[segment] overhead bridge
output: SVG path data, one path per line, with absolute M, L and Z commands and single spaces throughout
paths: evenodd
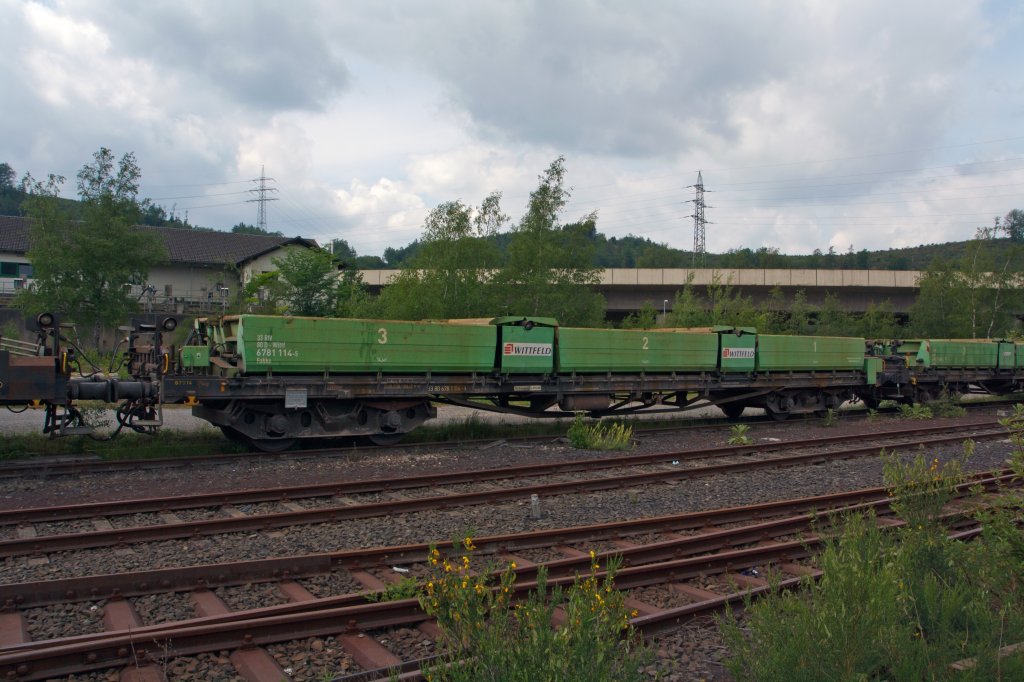
M 613 268 L 601 270 L 599 289 L 606 299 L 606 311 L 609 318 L 618 318 L 638 310 L 649 302 L 658 312 L 671 311 L 676 294 L 691 280 L 696 293 L 706 298 L 708 286 L 715 284 L 733 286 L 758 305 L 767 303 L 774 288 L 779 287 L 789 302 L 798 291 L 804 291 L 808 304 L 822 306 L 827 293 L 837 296 L 840 308 L 848 312 L 864 312 L 871 303 L 890 302 L 895 313 L 903 315 L 908 312 L 917 294 L 920 271 L 882 270 L 786 269 L 667 269 Z M 373 293 L 378 293 L 400 270 L 361 270 L 363 281 Z

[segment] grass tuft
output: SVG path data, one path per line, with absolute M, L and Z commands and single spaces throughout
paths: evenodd
M 586 423 L 582 412 L 577 412 L 574 422 L 568 431 L 567 435 L 572 446 L 578 449 L 601 450 L 630 450 L 633 446 L 632 440 L 633 428 L 622 423 L 613 422 L 609 423 L 598 422 L 593 424 Z

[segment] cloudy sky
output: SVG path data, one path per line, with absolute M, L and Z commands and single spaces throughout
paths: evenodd
M 639 235 L 683 249 L 693 245 L 692 187 L 700 169 L 706 186 L 708 250 L 769 246 L 787 253 L 900 246 L 962 239 L 1024 201 L 1024 4 L 1016 0 L 722 0 L 716 3 L 679 0 L 379 0 L 264 2 L 181 0 L 0 0 L 0 99 L 4 122 L 0 161 L 41 178 L 50 172 L 68 176 L 67 195 L 73 196 L 75 172 L 101 147 L 134 152 L 144 174 L 141 194 L 199 225 L 224 229 L 258 220 L 252 182 L 264 169 L 277 201 L 267 204 L 267 228 L 322 241 L 343 237 L 363 255 L 403 246 L 419 236 L 426 211 L 453 198 L 477 205 L 492 190 L 502 191 L 504 211 L 518 218 L 541 171 L 563 154 L 574 196 L 563 220 L 598 211 L 598 229 L 609 235 Z

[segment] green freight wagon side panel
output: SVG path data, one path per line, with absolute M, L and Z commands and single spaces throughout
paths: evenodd
M 189 368 L 206 367 L 210 366 L 209 355 L 210 350 L 208 346 L 184 346 L 180 349 L 181 357 L 181 363 L 183 367 Z
M 270 371 L 276 373 L 371 373 L 379 372 L 448 373 L 489 372 L 493 371 L 497 333 L 495 327 L 488 325 L 458 325 L 424 322 L 241 315 L 235 325 L 236 347 L 245 371 L 252 373 Z
M 882 371 L 884 364 L 883 358 L 878 357 L 864 357 L 864 370 L 866 378 L 866 383 L 869 387 L 875 385 L 877 382 L 878 373 Z
M 865 342 L 861 338 L 809 336 L 763 335 L 758 335 L 757 369 L 762 372 L 785 371 L 842 370 L 862 370 L 864 366 Z
M 1016 356 L 1014 342 L 1000 341 L 998 344 L 998 369 L 1013 370 L 1016 366 Z
M 551 374 L 554 370 L 555 333 L 557 324 L 549 318 L 534 320 L 524 320 L 531 324 L 523 325 L 524 318 L 512 318 L 517 324 L 506 323 L 511 318 L 501 318 L 495 321 L 499 342 L 498 349 L 499 363 L 502 373 L 510 374 Z
M 1024 343 L 1015 343 L 1015 362 L 1016 368 L 1024 369 Z
M 723 373 L 740 373 L 749 374 L 755 370 L 755 359 L 757 340 L 756 331 L 752 328 L 715 327 L 719 340 L 719 356 L 720 368 Z
M 717 334 L 643 330 L 621 330 L 570 328 L 558 329 L 558 367 L 560 372 L 594 373 L 599 372 L 691 372 L 715 370 L 718 341 Z
M 931 360 L 931 367 L 940 368 L 996 368 L 998 360 L 998 343 L 990 341 L 956 340 L 931 339 L 925 342 L 929 349 Z

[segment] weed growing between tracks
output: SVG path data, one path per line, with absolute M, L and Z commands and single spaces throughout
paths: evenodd
M 746 424 L 735 424 L 730 427 L 730 435 L 727 441 L 729 445 L 743 446 L 752 444 L 752 439 L 748 434 L 750 426 Z
M 982 534 L 972 542 L 951 541 L 938 517 L 962 477 L 962 462 L 940 463 L 920 455 L 909 464 L 890 457 L 885 464 L 886 483 L 900 500 L 892 505 L 907 523 L 893 532 L 882 531 L 871 514 L 845 519 L 841 534 L 827 542 L 817 561 L 824 574 L 819 583 L 807 578 L 801 591 L 775 592 L 758 603 L 749 603 L 745 620 L 729 612 L 720 622 L 732 656 L 725 664 L 737 680 L 1024 680 L 1024 647 L 1013 647 L 1024 641 L 1024 538 L 1021 528 L 1024 495 L 1015 490 L 1003 490 L 996 505 L 976 514 L 982 525 Z M 1019 405 L 1015 416 L 1005 421 L 1018 448 L 1011 463 L 1019 476 L 1024 476 L 1024 410 Z
M 623 594 L 614 588 L 614 575 L 619 564 L 610 562 L 603 577 L 593 555 L 589 574 L 579 576 L 565 592 L 558 586 L 548 589 L 544 569 L 538 572 L 537 586 L 524 600 L 514 601 L 515 567 L 512 563 L 493 581 L 494 565 L 483 571 L 472 568 L 472 541 L 467 538 L 456 558 L 443 558 L 435 548 L 428 554 L 432 572 L 419 598 L 425 612 L 436 618 L 445 635 L 441 643 L 441 661 L 424 671 L 427 679 L 436 682 L 499 680 L 510 682 L 548 680 L 628 681 L 650 679 L 642 669 L 652 655 L 629 625 L 629 618 L 636 615 L 626 608 Z M 551 627 L 556 608 L 561 607 L 565 620 L 556 628 Z
M 633 445 L 632 441 L 633 427 L 618 422 L 585 424 L 583 412 L 577 412 L 573 423 L 569 429 L 567 435 L 572 446 L 578 449 L 603 450 L 617 450 L 622 451 L 632 449 Z

